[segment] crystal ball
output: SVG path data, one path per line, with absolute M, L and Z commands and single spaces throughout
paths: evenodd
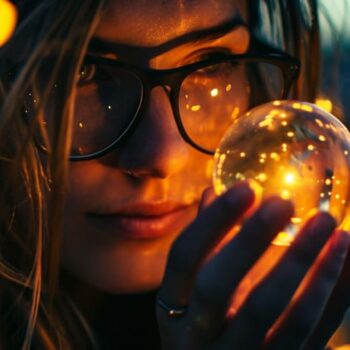
M 294 217 L 284 231 L 279 233 L 273 243 L 282 246 L 289 245 L 307 218 L 316 210 L 328 211 L 332 214 L 341 228 L 350 229 L 349 201 L 350 191 L 350 135 L 347 129 L 336 117 L 313 104 L 299 101 L 275 101 L 254 108 L 234 121 L 232 125 L 222 139 L 214 157 L 213 183 L 216 193 L 221 194 L 236 183 L 246 179 L 256 193 L 256 203 L 271 195 L 278 195 L 293 202 L 295 209 Z

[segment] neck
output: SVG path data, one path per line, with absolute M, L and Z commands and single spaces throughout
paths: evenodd
M 160 343 L 157 324 L 155 314 L 155 303 L 156 291 L 140 294 L 127 294 L 123 295 L 106 293 L 98 290 L 91 286 L 83 282 L 76 279 L 67 273 L 63 272 L 61 278 L 61 286 L 69 295 L 89 324 L 95 334 L 101 350 L 121 348 L 143 348 L 160 349 Z

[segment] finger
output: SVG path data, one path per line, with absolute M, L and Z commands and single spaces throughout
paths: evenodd
M 199 204 L 198 212 L 200 212 L 206 209 L 211 204 L 212 204 L 217 197 L 212 187 L 206 188 L 203 192 L 201 200 Z
M 296 300 L 284 314 L 282 319 L 279 320 L 266 340 L 264 349 L 269 350 L 277 350 L 282 348 L 285 350 L 301 349 L 308 337 L 314 329 L 323 312 L 327 302 L 341 272 L 346 256 L 350 240 L 348 233 L 343 231 L 337 231 L 329 241 L 326 246 L 322 257 L 313 270 L 311 276 L 307 276 L 307 280 L 302 290 L 298 295 Z
M 230 341 L 240 348 L 249 348 L 251 340 L 251 334 L 254 334 L 254 341 L 260 338 L 262 342 L 267 332 L 289 303 L 294 293 L 305 275 L 333 231 L 335 227 L 335 221 L 328 213 L 319 213 L 311 218 L 297 236 L 292 246 L 288 249 L 279 262 L 267 275 L 250 294 L 247 299 L 230 324 L 227 331 L 224 336 L 226 341 Z
M 231 242 L 219 253 L 201 269 L 196 280 L 190 303 L 189 317 L 192 321 L 191 329 L 192 333 L 192 337 L 196 342 L 196 347 L 201 348 L 201 345 L 215 338 L 225 324 L 227 311 L 231 298 L 232 294 L 240 282 L 257 260 L 264 252 L 278 232 L 280 232 L 289 222 L 293 214 L 293 205 L 289 202 L 277 197 L 272 197 L 264 202 L 256 212 L 244 225 L 241 230 Z
M 348 248 L 347 254 L 340 277 L 329 299 L 321 318 L 314 331 L 308 340 L 304 348 L 306 350 L 323 349 L 342 321 L 346 312 L 350 306 L 350 251 Z
M 230 229 L 249 207 L 254 200 L 254 193 L 245 182 L 229 190 L 212 203 L 209 207 L 200 213 L 197 218 L 178 238 L 174 243 L 169 254 L 168 261 L 162 286 L 158 296 L 171 305 L 183 305 L 187 304 L 189 293 L 192 287 L 194 277 L 201 263 L 214 247 Z

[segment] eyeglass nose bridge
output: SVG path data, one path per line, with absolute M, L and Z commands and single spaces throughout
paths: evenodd
M 187 74 L 187 70 L 183 71 L 171 69 L 172 70 L 153 70 L 149 69 L 145 70 L 140 74 L 143 85 L 146 90 L 150 90 L 158 86 L 168 87 L 172 91 L 176 91 L 179 87 Z

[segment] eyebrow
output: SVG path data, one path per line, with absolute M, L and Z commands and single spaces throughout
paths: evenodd
M 93 37 L 89 43 L 88 52 L 92 52 L 96 54 L 106 54 L 115 53 L 122 56 L 142 55 L 144 59 L 149 60 L 166 52 L 178 46 L 190 43 L 199 44 L 203 42 L 207 42 L 221 37 L 239 28 L 243 27 L 248 28 L 247 24 L 243 21 L 241 17 L 236 17 L 214 27 L 193 31 L 179 36 L 159 45 L 146 47 L 143 47 L 107 41 L 97 37 Z

